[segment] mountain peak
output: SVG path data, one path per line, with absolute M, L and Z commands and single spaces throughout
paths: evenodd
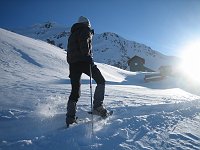
M 174 63 L 174 59 L 171 57 L 166 56 L 162 54 L 157 51 L 151 49 L 150 47 L 143 44 L 128 40 L 115 33 L 111 32 L 105 32 L 101 34 L 95 34 L 93 38 L 93 46 L 94 60 L 97 62 L 104 63 L 121 68 L 122 69 L 127 69 L 128 67 L 128 60 L 132 58 L 132 57 L 136 55 L 142 58 L 144 58 L 146 63 L 145 66 L 151 69 L 157 71 L 160 66 L 165 65 L 171 65 Z M 33 38 L 42 40 L 61 48 L 65 49 L 67 45 L 67 40 L 70 34 L 70 27 L 65 27 L 53 22 L 48 21 L 41 24 L 37 24 L 35 25 L 31 28 L 26 29 L 26 28 L 21 31 L 19 30 L 14 30 L 18 33 Z
M 43 23 L 34 24 L 36 25 L 31 26 L 31 28 L 35 28 L 36 30 L 36 28 L 45 29 L 49 29 L 60 25 L 55 22 L 47 21 Z

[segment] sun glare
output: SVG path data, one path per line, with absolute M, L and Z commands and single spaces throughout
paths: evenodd
M 183 54 L 182 52 L 181 57 L 183 60 L 181 64 L 181 70 L 188 76 L 192 79 L 196 80 L 200 80 L 199 76 L 200 72 L 200 40 L 196 40 L 191 42 L 190 42 L 186 44 L 182 50 Z

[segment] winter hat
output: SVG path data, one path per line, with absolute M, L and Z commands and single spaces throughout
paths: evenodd
M 88 25 L 90 28 L 91 26 L 89 19 L 83 16 L 80 16 L 78 20 L 78 23 L 84 23 Z

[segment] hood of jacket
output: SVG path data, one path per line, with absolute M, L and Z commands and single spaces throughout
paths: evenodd
M 90 26 L 89 28 L 86 24 L 82 23 L 75 23 L 71 28 L 71 33 L 75 32 L 79 30 L 90 30 Z

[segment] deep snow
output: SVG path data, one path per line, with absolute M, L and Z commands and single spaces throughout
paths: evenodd
M 114 149 L 118 150 L 141 149 L 149 150 L 160 149 L 200 149 L 200 109 L 199 84 L 193 84 L 188 80 L 178 77 L 168 77 L 161 81 L 144 83 L 144 73 L 135 73 L 126 71 L 104 64 L 96 63 L 107 80 L 104 106 L 108 109 L 114 111 L 113 116 L 101 121 L 94 122 L 94 133 L 92 136 L 91 116 L 86 113 L 90 108 L 89 78 L 83 74 L 82 81 L 82 94 L 77 106 L 77 116 L 85 122 L 73 126 L 68 129 L 63 129 L 65 118 L 67 100 L 70 93 L 70 81 L 68 77 L 68 65 L 66 62 L 66 55 L 64 51 L 58 48 L 41 41 L 29 38 L 1 29 L 0 30 L 0 133 L 0 150 L 18 149 L 44 149 L 53 150 L 57 149 L 62 150 L 72 149 L 76 150 L 101 149 Z M 95 82 L 92 87 L 95 88 Z M 98 119 L 95 116 L 94 120 Z

